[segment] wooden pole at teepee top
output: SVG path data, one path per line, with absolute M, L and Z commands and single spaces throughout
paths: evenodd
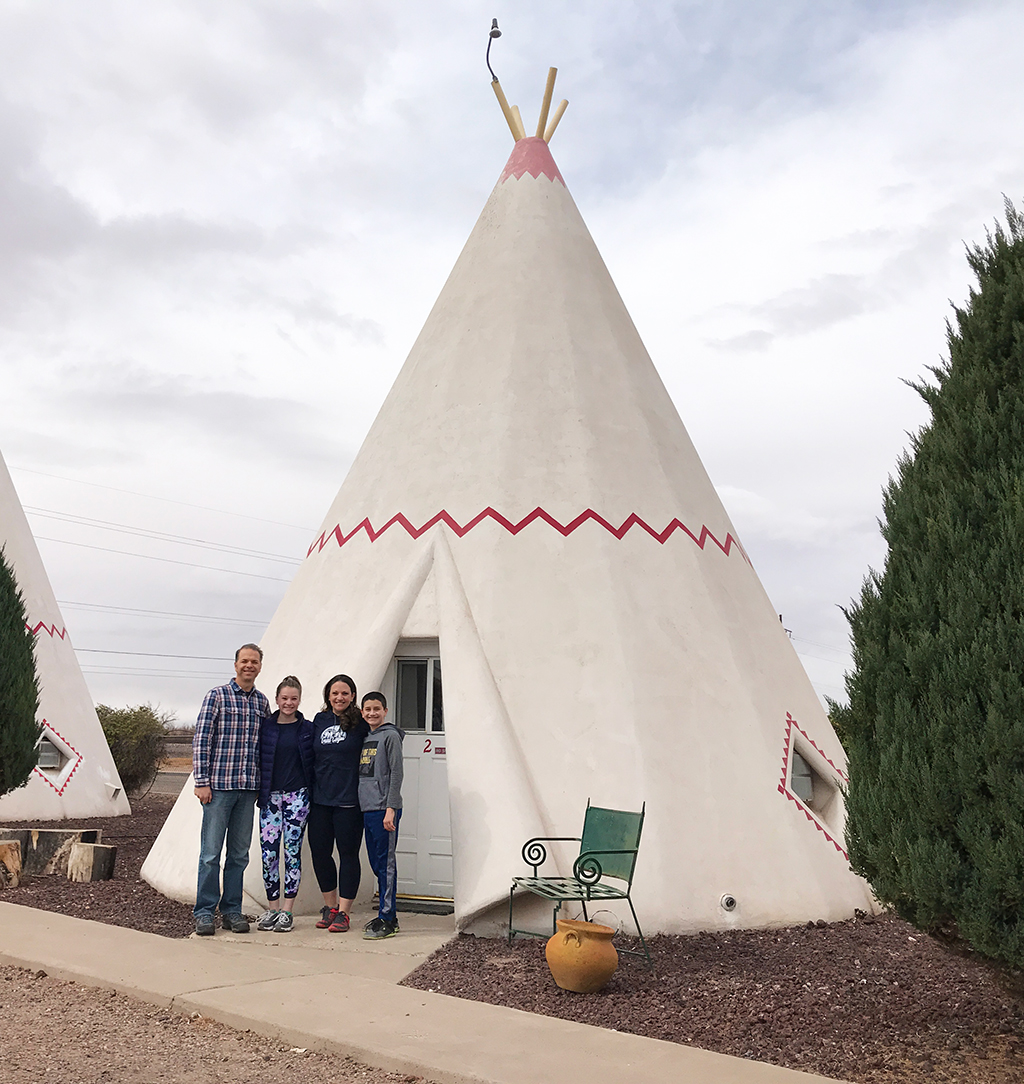
M 543 136 L 545 141 L 549 143 L 568 105 L 568 101 L 563 99 L 558 106 L 554 115 Z
M 520 111 L 518 105 L 513 105 L 511 109 L 516 125 L 516 137 L 517 141 L 524 138 L 526 134 Z
M 536 132 L 536 137 L 544 138 L 554 88 L 557 71 L 556 67 L 550 67 L 548 73 L 546 85 Z
M 514 140 L 518 141 L 520 137 L 517 130 L 514 116 L 499 82 L 496 77 L 491 84 Z

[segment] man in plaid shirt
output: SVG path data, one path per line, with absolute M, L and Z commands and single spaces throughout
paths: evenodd
M 197 935 L 209 936 L 215 933 L 214 912 L 219 908 L 223 927 L 237 933 L 248 933 L 250 927 L 242 911 L 243 874 L 248 863 L 255 805 L 260 783 L 258 742 L 261 719 L 271 713 L 267 698 L 253 685 L 262 667 L 263 651 L 257 644 L 245 644 L 235 652 L 235 679 L 208 692 L 197 719 L 193 748 L 194 793 L 203 805 L 203 812 L 197 892 L 194 916 Z M 227 843 L 221 892 L 220 859 L 226 837 Z

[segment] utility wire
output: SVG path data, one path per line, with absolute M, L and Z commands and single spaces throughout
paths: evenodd
M 284 562 L 300 565 L 302 559 L 236 547 L 218 543 L 101 520 L 93 519 L 25 505 L 24 511 L 38 517 L 84 525 L 95 528 L 147 538 L 237 555 Z
M 36 535 L 37 540 L 47 541 L 105 552 L 134 557 L 183 566 L 240 575 L 253 578 L 259 578 L 276 582 L 290 583 L 290 580 L 253 573 L 204 565 L 148 555 L 129 551 L 124 551 L 61 539 L 50 538 Z
M 311 528 L 271 520 L 207 506 L 201 506 L 190 503 L 100 484 L 79 479 L 72 478 L 8 464 L 9 469 L 55 479 L 145 498 L 158 501 L 201 510 L 304 531 L 310 534 L 314 533 Z
M 227 662 L 231 661 L 229 657 L 217 657 L 159 653 L 131 651 L 122 651 L 110 649 L 91 649 L 74 647 L 75 652 L 111 654 L 122 656 L 133 656 L 210 661 Z
M 235 624 L 247 626 L 265 626 L 268 622 L 268 618 L 254 619 L 243 619 L 211 616 L 113 606 L 91 603 L 57 600 L 60 606 L 75 609 L 80 609 L 102 613 L 145 616 L 175 619 L 184 619 L 226 624 Z

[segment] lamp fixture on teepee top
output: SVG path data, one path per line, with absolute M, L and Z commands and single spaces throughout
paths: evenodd
M 487 66 L 492 78 L 492 87 L 513 137 L 516 142 L 527 138 L 520 111 L 517 105 L 510 106 L 498 79 L 491 66 L 489 57 L 492 41 L 502 35 L 495 17 L 490 28 L 486 57 Z M 557 72 L 556 67 L 550 67 L 548 74 L 535 136 L 549 143 L 568 105 L 568 100 L 562 99 L 549 123 L 549 115 Z

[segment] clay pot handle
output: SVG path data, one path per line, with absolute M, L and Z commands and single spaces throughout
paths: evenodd
M 575 931 L 567 931 L 564 937 L 563 944 L 566 947 L 569 943 L 570 939 L 574 939 L 576 942 L 578 947 L 582 947 L 582 941 L 579 934 Z

